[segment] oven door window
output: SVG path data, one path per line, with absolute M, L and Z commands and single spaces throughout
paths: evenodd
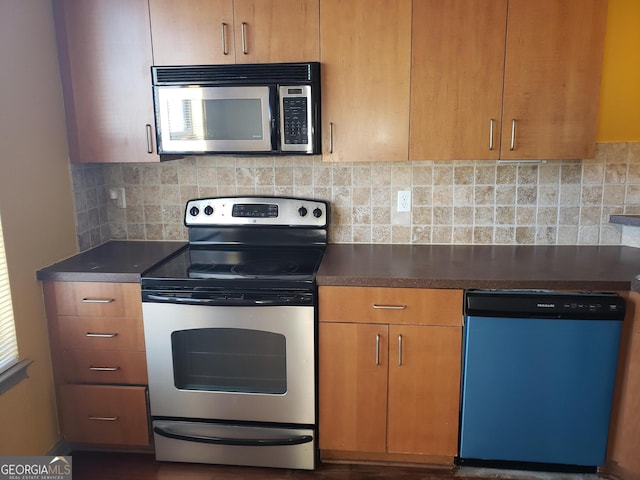
M 286 339 L 284 335 L 264 331 L 228 328 L 207 328 L 201 329 L 174 331 L 171 335 L 175 387 L 184 390 L 191 390 L 272 394 L 285 394 L 287 389 L 286 354 Z

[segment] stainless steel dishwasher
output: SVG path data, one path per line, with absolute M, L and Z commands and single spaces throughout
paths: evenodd
M 616 370 L 621 327 L 625 311 L 624 299 L 615 294 L 565 293 L 545 291 L 498 291 L 477 290 L 465 292 L 464 356 L 461 413 L 459 464 L 558 471 L 592 472 L 604 463 Z

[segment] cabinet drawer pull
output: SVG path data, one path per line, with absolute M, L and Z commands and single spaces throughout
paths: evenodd
M 247 55 L 248 53 L 246 45 L 246 31 L 247 23 L 242 21 L 241 26 L 241 33 L 242 51 L 243 55 Z
M 102 298 L 83 298 L 82 301 L 84 303 L 111 303 L 115 301 L 116 300 L 112 298 L 110 299 L 106 298 L 100 299 Z
M 93 371 L 108 372 L 112 372 L 119 371 L 120 369 L 120 367 L 100 367 L 88 366 L 89 370 Z
M 223 54 L 224 55 L 228 55 L 229 53 L 227 48 L 226 35 L 227 24 L 223 22 L 221 25 L 222 44 Z
M 402 366 L 403 356 L 403 350 L 402 352 L 403 346 L 403 338 L 401 334 L 399 334 L 398 337 L 398 366 Z
M 118 416 L 110 417 L 109 417 L 89 416 L 88 419 L 94 421 L 116 421 L 120 418 Z
M 405 310 L 407 307 L 407 305 L 386 305 L 374 304 L 371 306 L 375 309 L 394 310 Z
M 96 333 L 88 332 L 84 335 L 87 337 L 98 338 L 111 338 L 115 337 L 119 334 L 117 333 Z
M 380 334 L 376 334 L 376 345 L 375 362 L 376 366 L 379 366 L 380 362 L 379 354 L 380 348 Z
M 494 147 L 494 124 L 495 120 L 494 119 L 490 119 L 490 130 L 489 149 L 491 151 L 493 151 Z
M 510 150 L 514 151 L 516 147 L 516 119 L 512 119 L 511 137 Z

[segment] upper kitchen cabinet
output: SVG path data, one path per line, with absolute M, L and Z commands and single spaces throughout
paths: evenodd
M 383 0 L 320 0 L 320 33 L 322 72 L 322 113 L 323 159 L 331 161 L 373 161 L 378 160 L 395 161 L 408 159 L 408 147 L 411 47 L 411 0 L 399 0 L 391 2 Z
M 455 0 L 444 2 L 433 0 L 415 0 L 413 16 L 412 89 L 410 159 L 547 159 L 590 158 L 594 155 L 607 4 L 606 0 L 499 0 L 488 2 L 477 0 Z
M 160 160 L 154 149 L 154 118 L 151 89 L 150 67 L 152 63 L 151 40 L 147 0 L 54 0 L 54 12 L 56 23 L 59 57 L 65 104 L 70 157 L 72 162 L 146 162 Z
M 594 158 L 600 86 L 607 12 L 607 0 L 509 0 L 509 7 L 505 64 L 504 99 L 501 159 L 536 159 Z
M 498 159 L 500 152 L 500 134 L 502 111 L 502 91 L 507 10 L 507 0 L 419 0 L 413 4 L 411 109 L 410 159 Z
M 239 63 L 266 63 L 319 61 L 319 0 L 149 0 L 150 15 L 153 40 L 153 56 L 155 65 L 185 65 Z

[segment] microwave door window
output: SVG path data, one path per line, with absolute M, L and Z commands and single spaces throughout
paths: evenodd
M 254 141 L 263 139 L 262 110 L 262 101 L 258 99 L 217 99 L 204 101 L 205 109 L 206 139 L 217 141 Z

